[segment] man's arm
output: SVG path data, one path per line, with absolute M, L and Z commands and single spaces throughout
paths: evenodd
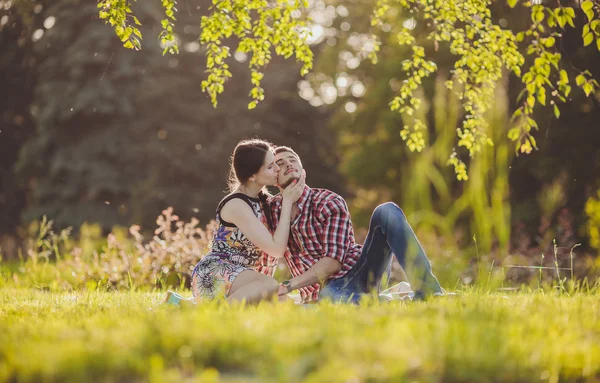
M 339 261 L 330 257 L 323 257 L 306 272 L 294 278 L 290 279 L 290 286 L 289 290 L 280 287 L 279 294 L 280 295 L 286 294 L 291 291 L 300 288 L 312 285 L 317 283 L 322 284 L 332 275 L 336 273 L 341 269 L 342 265 Z
M 290 280 L 290 290 L 294 290 L 303 287 L 318 283 L 323 283 L 328 280 L 330 276 L 340 271 L 345 260 L 348 243 L 350 243 L 351 227 L 350 215 L 345 201 L 340 197 L 329 201 L 323 208 L 319 219 L 324 225 L 324 229 L 320 239 L 321 244 L 323 247 L 324 256 L 306 272 Z

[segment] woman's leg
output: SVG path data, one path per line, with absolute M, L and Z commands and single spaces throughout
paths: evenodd
M 236 277 L 232 285 L 227 298 L 228 301 L 242 301 L 244 300 L 249 303 L 256 303 L 262 300 L 268 300 L 277 294 L 279 286 L 278 282 L 274 279 L 270 277 L 252 270 L 245 270 Z

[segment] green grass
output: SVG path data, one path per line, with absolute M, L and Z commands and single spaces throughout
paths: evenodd
M 491 294 L 465 293 L 461 297 L 439 299 L 425 303 L 373 303 L 360 306 L 322 304 L 307 306 L 281 305 L 268 303 L 253 307 L 212 304 L 189 308 L 164 306 L 161 293 L 102 292 L 56 293 L 33 290 L 0 288 L 0 382 L 70 382 L 95 381 L 146 382 L 190 381 L 263 382 L 347 382 L 372 381 L 467 382 L 600 381 L 600 294 L 557 295 L 540 293 Z

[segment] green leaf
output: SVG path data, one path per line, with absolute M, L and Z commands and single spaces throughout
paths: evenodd
M 571 7 L 565 7 L 564 10 L 566 15 L 570 17 L 570 18 L 574 18 L 575 17 L 575 13 L 573 8 Z
M 557 120 L 558 118 L 559 120 L 560 115 L 560 111 L 557 105 L 555 103 L 554 106 L 554 114 Z
M 131 35 L 133 31 L 131 27 L 127 27 L 124 32 L 121 36 L 121 41 L 124 42 L 128 40 Z
M 594 38 L 592 33 L 589 33 L 583 37 L 583 40 L 584 46 L 588 46 L 589 45 L 593 42 Z
M 592 21 L 594 18 L 594 11 L 590 9 L 591 10 L 584 11 L 584 12 L 586 15 L 588 19 L 588 21 Z
M 531 134 L 528 138 L 530 141 L 532 146 L 537 149 L 537 144 L 535 139 Z
M 512 8 L 514 8 L 516 5 L 518 1 L 519 0 L 507 0 L 508 5 Z
M 586 0 L 581 3 L 581 8 L 583 11 L 587 11 L 592 9 L 593 7 L 593 2 L 589 0 Z
M 576 84 L 581 87 L 586 81 L 586 80 L 585 76 L 581 75 L 581 74 L 576 77 Z
M 568 75 L 566 71 L 564 69 L 560 71 L 560 81 L 564 83 L 568 83 L 569 81 Z
M 535 97 L 533 95 L 529 95 L 527 99 L 527 103 L 532 109 L 535 105 Z
M 513 71 L 517 77 L 520 77 L 521 75 L 521 68 L 518 66 L 516 66 Z M 450 87 L 449 89 L 451 89 Z
M 550 37 L 546 39 L 545 38 L 544 45 L 548 48 L 553 47 L 555 43 L 555 39 L 554 37 Z
M 542 105 L 546 105 L 546 92 L 544 87 L 538 89 L 537 98 L 537 99 Z
M 508 138 L 513 141 L 515 141 L 519 138 L 521 131 L 519 127 L 514 127 L 508 130 Z
M 535 12 L 534 21 L 538 22 L 539 23 L 543 20 L 545 16 L 542 10 L 539 11 Z
M 591 92 L 592 94 L 593 89 L 593 85 L 591 83 L 587 82 L 583 85 L 583 89 L 586 95 L 587 96 L 589 96 Z
M 512 122 L 513 121 L 518 117 L 522 115 L 522 109 L 520 108 L 516 110 L 513 114 L 510 121 Z
M 598 51 L 600 51 L 600 39 L 597 39 L 596 42 Z
M 527 117 L 527 121 L 528 125 L 536 129 L 539 129 L 538 126 L 537 122 L 533 119 L 529 117 Z

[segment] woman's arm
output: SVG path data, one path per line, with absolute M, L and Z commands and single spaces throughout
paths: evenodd
M 283 258 L 286 249 L 290 230 L 292 205 L 298 200 L 304 189 L 304 176 L 301 179 L 284 190 L 280 220 L 275 232 L 272 235 L 265 226 L 255 215 L 249 205 L 240 199 L 236 198 L 229 201 L 225 204 L 221 210 L 221 217 L 226 221 L 235 224 L 252 243 L 271 256 L 278 258 Z

